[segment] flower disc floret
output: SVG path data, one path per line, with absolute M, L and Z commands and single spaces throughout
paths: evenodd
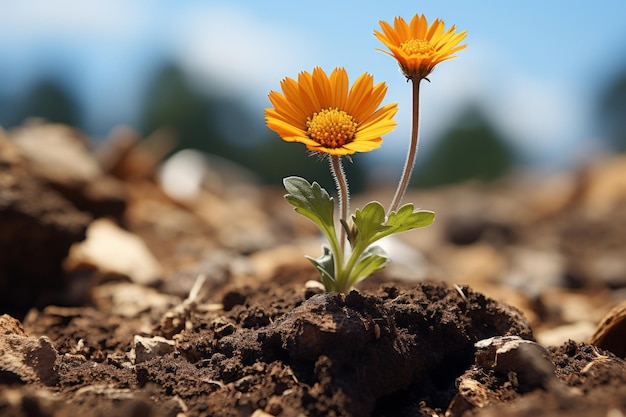
M 367 152 L 379 147 L 382 142 L 382 136 L 394 129 L 397 123 L 392 119 L 397 111 L 397 103 L 380 106 L 388 88 L 385 83 L 374 84 L 371 74 L 364 73 L 350 86 L 346 71 L 342 68 L 335 68 L 329 76 L 318 66 L 311 73 L 304 71 L 299 74 L 297 80 L 287 77 L 281 81 L 282 92 L 272 91 L 268 95 L 273 108 L 265 108 L 266 125 L 286 141 L 303 143 L 311 151 L 337 156 L 348 155 L 357 152 Z
M 354 117 L 348 114 L 344 111 L 336 108 L 328 108 L 316 113 L 311 117 L 307 118 L 306 127 L 310 138 L 315 141 L 328 148 L 339 148 L 353 141 L 358 125 L 354 120 Z
M 409 39 L 409 40 L 400 44 L 400 49 L 410 56 L 418 56 L 427 57 L 432 55 L 435 51 L 430 42 L 426 40 L 416 39 Z
M 379 22 L 382 31 L 374 30 L 374 34 L 389 50 L 379 50 L 395 58 L 406 77 L 412 80 L 420 80 L 425 78 L 431 73 L 435 66 L 441 62 L 455 57 L 454 53 L 465 48 L 467 45 L 459 43 L 466 37 L 466 31 L 456 32 L 456 27 L 452 26 L 446 30 L 444 22 L 439 19 L 435 19 L 430 26 L 425 16 L 416 14 L 408 24 L 402 17 L 395 17 L 393 26 L 383 20 Z

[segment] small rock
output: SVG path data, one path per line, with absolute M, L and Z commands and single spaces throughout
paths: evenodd
M 164 128 L 158 129 L 146 138 L 142 138 L 139 132 L 127 126 L 121 126 L 113 129 L 107 138 L 96 151 L 96 157 L 105 171 L 126 182 L 134 182 L 138 180 L 153 180 L 160 161 L 177 146 L 176 134 L 170 129 Z
M 594 331 L 594 325 L 588 321 L 579 321 L 574 323 L 561 325 L 544 330 L 538 330 L 536 333 L 537 340 L 544 346 L 560 346 L 569 340 L 580 341 L 588 340 Z
M 142 363 L 149 360 L 175 351 L 175 342 L 164 338 L 160 336 L 149 337 L 145 337 L 138 335 L 134 335 L 133 347 L 130 353 L 130 356 L 134 364 Z
M 555 379 L 554 373 L 555 367 L 550 358 L 550 354 L 544 347 L 533 341 L 523 339 L 517 336 L 498 336 L 476 342 L 476 365 L 483 368 L 492 369 L 504 374 L 515 371 L 519 383 L 524 385 L 528 388 L 541 387 L 546 387 L 551 380 Z
M 180 201 L 196 200 L 203 189 L 211 193 L 224 196 L 236 196 L 244 192 L 250 197 L 258 197 L 258 179 L 255 173 L 242 165 L 230 160 L 214 155 L 191 149 L 184 149 L 172 155 L 163 163 L 158 176 L 161 185 L 166 193 L 175 200 Z
M 466 411 L 478 408 L 482 408 L 490 404 L 494 395 L 489 387 L 482 383 L 476 380 L 462 376 L 459 380 L 458 385 L 458 392 L 451 402 L 445 415 L 446 417 L 453 416 L 462 416 Z
M 37 177 L 42 178 L 56 184 L 63 184 L 68 187 L 83 186 L 98 178 L 102 172 L 96 160 L 90 155 L 86 139 L 76 130 L 68 126 L 57 124 L 36 123 L 23 126 L 12 131 L 11 138 L 28 164 L 30 169 Z
M 109 274 L 128 277 L 133 282 L 144 285 L 151 285 L 157 282 L 162 274 L 162 268 L 160 264 L 141 239 L 136 235 L 122 229 L 109 219 L 99 219 L 91 223 L 87 231 L 87 239 L 71 248 L 65 267 L 70 271 L 82 267 L 94 268 L 105 275 Z
M 0 334 L 5 336 L 9 335 L 13 335 L 27 337 L 27 335 L 22 326 L 20 321 L 4 313 L 0 318 Z
M 260 409 L 256 409 L 251 415 L 251 417 L 274 417 L 274 415 L 266 412 Z
M 62 124 L 30 123 L 11 131 L 11 137 L 23 158 L 25 167 L 36 178 L 49 185 L 73 203 L 79 209 L 90 212 L 96 217 L 111 216 L 120 220 L 126 208 L 126 198 L 123 186 L 118 180 L 110 176 L 105 175 L 89 146 L 88 138 L 76 129 Z
M 626 359 L 626 301 L 624 301 L 609 311 L 609 312 L 600 322 L 591 338 L 590 343 L 603 349 L 611 352 L 621 358 Z
M 152 288 L 128 282 L 112 282 L 96 286 L 92 291 L 93 302 L 105 311 L 109 311 L 122 317 L 133 318 L 139 317 L 142 314 L 147 314 L 156 320 L 172 307 L 179 304 L 180 300 L 178 297 L 162 293 Z
M 324 285 L 322 282 L 314 280 L 309 280 L 305 282 L 305 298 L 308 299 L 315 295 L 319 294 L 323 294 L 325 291 Z
M 18 320 L 6 314 L 0 317 L 0 330 L 3 334 L 0 338 L 0 352 L 4 352 L 0 356 L 0 383 L 12 383 L 17 382 L 25 384 L 34 383 L 41 383 L 45 385 L 54 385 L 58 378 L 58 372 L 55 365 L 58 358 L 58 353 L 48 338 L 44 336 L 37 338 L 27 336 Z
M 516 391 L 525 392 L 538 388 L 542 388 L 559 393 L 563 392 L 563 388 L 555 375 L 555 367 L 550 358 L 550 353 L 542 346 L 530 340 L 523 339 L 518 336 L 497 336 L 475 342 L 475 366 L 469 369 L 457 379 L 458 392 L 451 402 L 445 416 L 464 416 L 469 411 L 483 408 L 502 401 L 501 397 L 502 393 L 495 389 L 487 376 L 490 373 L 498 374 L 508 381 L 502 387 L 511 391 L 509 395 L 513 395 Z

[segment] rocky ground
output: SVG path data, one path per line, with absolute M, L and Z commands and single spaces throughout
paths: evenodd
M 214 158 L 203 159 L 187 151 L 161 167 L 158 162 L 171 143 L 158 134 L 139 143 L 136 133 L 120 128 L 102 147 L 94 151 L 85 137 L 67 126 L 34 123 L 0 134 L 0 315 L 0 416 L 255 416 L 625 416 L 626 403 L 626 157 L 608 156 L 570 173 L 541 176 L 518 175 L 490 185 L 474 183 L 409 194 L 405 200 L 437 213 L 436 223 L 384 243 L 394 262 L 347 295 L 325 294 L 316 282 L 317 272 L 302 255 L 318 256 L 321 243 L 313 227 L 282 199 L 283 189 L 258 185 L 246 171 Z M 354 208 L 371 199 L 389 201 L 386 189 L 355 197 Z

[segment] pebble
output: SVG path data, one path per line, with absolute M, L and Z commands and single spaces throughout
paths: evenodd
M 129 355 L 135 365 L 163 355 L 174 352 L 176 350 L 175 341 L 166 339 L 160 336 L 148 337 L 138 335 L 134 335 L 133 346 Z
M 93 221 L 88 227 L 86 240 L 72 246 L 66 264 L 68 270 L 77 269 L 81 267 L 89 267 L 94 268 L 105 275 L 109 274 L 128 277 L 133 283 L 150 286 L 158 282 L 162 274 L 162 268 L 159 262 L 147 247 L 140 237 L 119 227 L 111 220 L 103 218 Z
M 530 388 L 537 387 L 547 387 L 548 383 L 555 378 L 554 373 L 555 367 L 550 358 L 550 354 L 548 350 L 534 341 L 525 340 L 517 336 L 499 336 L 475 342 L 476 352 L 476 365 L 488 369 L 493 369 L 504 374 L 515 372 L 520 383 Z
M 58 371 L 55 365 L 59 357 L 57 352 L 48 337 L 42 336 L 38 338 L 29 336 L 25 332 L 20 322 L 11 316 L 5 314 L 0 317 L 0 353 L 0 382 L 5 383 L 18 381 L 25 384 L 34 383 L 40 383 L 50 386 L 54 385 L 58 379 Z
M 27 161 L 30 171 L 36 176 L 57 184 L 61 184 L 69 188 L 86 185 L 102 175 L 102 171 L 98 163 L 87 146 L 87 139 L 75 129 L 61 124 L 31 123 L 11 131 L 10 136 L 23 157 Z
M 605 317 L 601 320 L 589 342 L 602 349 L 610 351 L 620 358 L 626 359 L 626 301 L 623 301 L 609 311 Z

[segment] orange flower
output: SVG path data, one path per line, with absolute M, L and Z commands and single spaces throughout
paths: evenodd
M 337 156 L 348 155 L 357 152 L 367 152 L 379 147 L 383 136 L 395 128 L 396 122 L 392 119 L 397 111 L 397 103 L 379 107 L 387 91 L 386 83 L 373 84 L 373 77 L 366 73 L 362 74 L 350 89 L 347 73 L 342 67 L 334 69 L 329 78 L 321 68 L 316 67 L 312 74 L 306 71 L 299 74 L 297 81 L 288 77 L 281 81 L 282 94 L 275 91 L 269 92 L 269 98 L 274 108 L 265 108 L 266 125 L 286 141 L 303 143 L 309 150 Z
M 468 46 L 459 44 L 466 36 L 466 31 L 456 33 L 456 27 L 452 26 L 448 30 L 444 30 L 444 22 L 438 18 L 429 26 L 425 16 L 416 14 L 411 20 L 409 24 L 401 17 L 395 17 L 393 27 L 383 20 L 379 22 L 382 32 L 375 30 L 374 34 L 390 51 L 381 50 L 396 59 L 406 77 L 412 80 L 420 80 L 426 78 L 432 71 L 437 64 L 445 60 L 456 57 L 452 54 Z

